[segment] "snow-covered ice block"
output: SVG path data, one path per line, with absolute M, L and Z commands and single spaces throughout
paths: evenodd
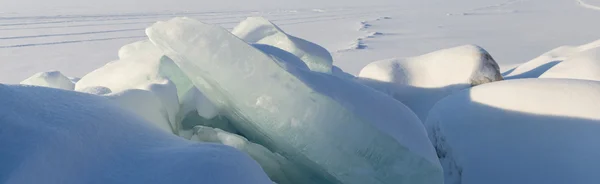
M 282 165 L 289 164 L 289 161 L 280 155 L 272 152 L 264 147 L 258 144 L 250 142 L 244 137 L 221 130 L 222 129 L 200 126 L 196 126 L 194 129 L 194 135 L 189 140 L 223 144 L 230 146 L 246 153 L 256 160 L 274 182 L 281 184 L 292 183 L 286 176 L 282 169 Z
M 591 49 L 574 55 L 557 64 L 542 74 L 539 78 L 563 78 L 574 79 L 591 80 L 600 81 L 600 46 L 599 48 Z
M 300 38 L 289 35 L 277 26 L 268 20 L 262 17 L 249 17 L 233 29 L 232 33 L 247 42 L 252 43 L 256 43 L 270 45 L 281 49 L 291 53 L 299 58 L 306 63 L 307 66 L 313 71 L 327 73 L 331 73 L 333 60 L 331 54 L 324 48 L 316 44 Z
M 48 88 L 23 86 L 8 86 L 0 84 L 0 131 L 0 182 L 7 184 L 42 183 L 50 184 L 71 183 L 103 184 L 110 183 L 197 183 L 226 184 L 238 183 L 269 184 L 272 183 L 258 164 L 247 155 L 228 146 L 194 143 L 156 129 L 133 114 L 122 110 L 105 98 L 95 95 Z
M 468 88 L 477 85 L 490 82 L 502 80 L 498 65 L 488 52 L 476 45 L 465 45 L 432 52 L 424 55 L 402 59 L 391 59 L 376 61 L 366 66 L 360 71 L 358 80 L 362 83 L 372 87 L 389 95 L 402 102 L 412 109 L 423 121 L 425 119 L 430 109 L 437 101 L 453 92 Z
M 310 70 L 306 64 L 299 58 L 289 52 L 273 46 L 264 44 L 250 44 L 253 46 L 257 49 L 261 51 L 269 56 L 275 61 L 283 68 L 294 67 L 307 70 Z
M 593 42 L 586 44 L 578 46 L 562 46 L 545 53 L 540 56 L 525 63 L 517 67 L 511 71 L 505 74 L 506 79 L 533 78 L 537 78 L 551 68 L 560 63 L 564 60 L 572 56 L 574 56 L 582 52 L 600 47 L 600 40 L 598 40 Z
M 445 171 L 446 184 L 530 184 L 534 183 L 555 184 L 575 183 L 582 184 L 591 184 L 600 183 L 598 157 L 600 153 L 599 135 L 600 129 L 600 82 L 595 81 L 564 79 L 522 79 L 520 80 L 510 80 L 478 86 L 452 95 L 442 100 L 433 107 L 425 124 Z
M 146 109 L 160 109 L 166 111 L 160 114 L 168 114 L 168 123 L 171 124 L 175 133 L 179 131 L 179 124 L 189 112 L 197 111 L 200 116 L 208 119 L 213 118 L 217 113 L 215 108 L 193 85 L 187 77 L 172 60 L 164 55 L 161 50 L 156 47 L 148 39 L 123 46 L 119 51 L 120 60 L 114 61 L 86 75 L 78 81 L 75 89 L 78 91 L 90 90 L 94 87 L 104 87 L 109 89 L 113 93 L 119 93 L 134 89 L 135 92 L 125 92 L 129 95 L 115 94 L 124 98 L 115 98 L 127 103 L 122 103 L 127 109 L 131 109 L 137 112 Z M 163 105 L 156 107 L 144 107 L 143 99 L 148 99 L 149 103 L 154 101 L 149 94 L 138 97 L 132 94 L 148 93 L 136 89 L 149 90 L 144 87 L 153 86 L 160 86 L 165 83 L 165 79 L 171 81 L 176 90 L 176 94 L 166 93 L 150 90 L 158 97 L 163 102 L 155 105 Z M 152 122 L 156 122 L 158 114 L 156 114 L 145 118 L 153 120 Z M 155 110 L 137 114 L 141 115 L 151 115 Z M 177 108 L 173 108 L 174 103 L 181 106 Z M 171 96 L 176 96 L 175 100 Z M 137 103 L 129 103 L 128 101 Z
M 283 156 L 293 163 L 293 167 L 283 167 L 284 172 L 294 169 L 299 170 L 311 177 L 299 178 L 289 178 L 298 183 L 392 183 L 433 184 L 442 182 L 442 171 L 425 131 L 417 116 L 407 107 L 385 95 L 360 84 L 341 79 L 331 75 L 288 67 L 287 71 L 270 57 L 222 28 L 206 24 L 187 18 L 176 18 L 166 22 L 159 22 L 148 28 L 146 32 L 152 42 L 164 51 L 166 55 L 174 60 L 193 82 L 223 113 L 246 138 Z
M 75 84 L 67 77 L 58 71 L 52 71 L 50 72 L 45 72 L 37 73 L 21 82 L 20 83 L 20 84 L 27 85 L 31 85 L 47 87 L 68 90 L 74 90 L 75 86 Z

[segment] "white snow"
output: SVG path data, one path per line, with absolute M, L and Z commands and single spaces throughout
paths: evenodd
M 591 184 L 600 182 L 596 172 L 600 167 L 597 163 L 600 146 L 597 142 L 600 129 L 600 82 L 582 80 L 560 79 L 520 79 L 486 84 L 469 89 L 447 97 L 434 106 L 425 124 L 445 171 L 446 183 L 475 184 L 527 184 L 534 183 L 557 184 L 570 183 Z
M 283 68 L 268 56 L 222 28 L 202 23 L 189 18 L 175 18 L 166 22 L 158 22 L 146 30 L 151 41 L 155 44 L 184 71 L 198 88 L 215 104 L 240 132 L 251 140 L 279 153 L 295 165 L 288 169 L 300 169 L 301 174 L 311 176 L 299 178 L 296 183 L 332 182 L 351 183 L 388 183 L 393 182 L 422 183 L 440 183 L 442 179 L 439 163 L 419 119 L 407 107 L 392 99 L 365 86 L 326 74 L 298 69 L 293 67 Z
M 158 1 L 120 0 L 87 1 L 75 0 L 0 0 L 0 83 L 20 83 L 34 86 L 0 86 L 0 183 L 274 183 L 442 183 L 444 175 L 448 184 L 515 183 L 600 183 L 595 174 L 597 167 L 598 112 L 600 24 L 594 22 L 600 15 L 600 0 L 368 0 L 255 0 L 251 1 L 233 0 L 205 1 L 191 0 Z M 161 27 L 158 48 L 144 33 L 144 29 L 156 22 L 182 16 L 190 17 L 216 27 L 201 24 L 195 30 Z M 218 144 L 198 144 L 173 136 Z M 484 52 L 475 46 L 454 47 L 474 43 L 488 50 Z M 499 70 L 507 81 L 479 84 L 500 79 Z M 224 30 L 232 30 L 240 39 Z
M 256 43 L 268 45 L 276 47 L 289 52 L 293 54 L 305 62 L 308 67 L 313 71 L 327 73 L 331 73 L 333 60 L 331 54 L 324 48 L 318 45 L 303 39 L 286 34 L 284 31 L 268 20 L 262 17 L 250 17 L 243 21 L 231 31 L 233 34 L 250 43 Z
M 171 129 L 170 131 L 176 133 L 180 132 L 180 123 L 189 112 L 197 112 L 203 117 L 209 119 L 217 115 L 217 110 L 193 85 L 187 77 L 170 58 L 164 56 L 164 54 L 148 40 L 143 40 L 123 46 L 119 51 L 120 60 L 114 61 L 86 75 L 78 81 L 75 90 L 96 94 L 103 94 L 109 96 L 120 104 L 125 108 L 133 111 L 152 122 L 167 130 L 165 125 L 170 125 Z M 98 91 L 98 87 L 103 90 Z
M 561 78 L 574 79 L 591 80 L 600 81 L 600 47 L 592 49 L 586 51 L 575 54 L 571 56 L 559 63 L 554 66 L 542 74 L 539 78 Z
M 20 84 L 27 85 L 31 85 L 47 87 L 68 90 L 74 90 L 75 84 L 67 77 L 58 71 L 52 71 L 50 72 L 43 72 L 37 73 L 21 82 Z
M 412 109 L 422 120 L 425 120 L 430 108 L 439 100 L 453 92 L 481 84 L 496 81 L 502 80 L 499 67 L 490 54 L 481 47 L 473 45 L 462 46 L 445 49 L 419 56 L 402 59 L 396 59 L 396 58 L 373 62 L 362 69 L 359 75 L 359 81 L 363 83 L 387 94 L 402 102 Z
M 568 58 L 576 55 L 582 52 L 600 47 L 600 40 L 599 40 L 586 44 L 578 46 L 562 46 L 547 52 L 540 56 L 517 67 L 515 69 L 505 73 L 505 79 L 528 78 L 536 78 L 538 77 L 551 68 L 560 63 L 564 60 Z
M 129 113 L 123 111 L 103 97 L 70 91 L 39 87 L 8 86 L 0 84 L 0 134 L 0 164 L 0 182 L 8 184 L 35 183 L 88 183 L 92 184 L 111 183 L 195 183 L 199 182 L 220 184 L 243 183 L 266 184 L 272 183 L 257 163 L 248 156 L 228 146 L 193 143 L 161 131 Z

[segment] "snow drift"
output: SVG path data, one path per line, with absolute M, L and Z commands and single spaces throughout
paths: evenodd
M 560 63 L 569 57 L 577 55 L 588 50 L 591 50 L 600 47 L 600 40 L 599 40 L 586 44 L 578 46 L 565 46 L 559 47 L 548 52 L 538 57 L 519 66 L 505 74 L 505 79 L 531 78 L 537 78 L 545 72 L 552 68 L 556 65 Z
M 211 102 L 215 104 L 223 115 L 247 138 L 288 159 L 292 164 L 282 169 L 286 177 L 296 183 L 428 183 L 442 183 L 441 168 L 421 123 L 411 110 L 402 104 L 382 94 L 362 85 L 327 74 L 309 71 L 294 67 L 283 67 L 271 57 L 240 39 L 223 28 L 209 25 L 187 18 L 176 18 L 166 22 L 158 22 L 145 31 L 152 42 L 174 61 Z
M 513 80 L 481 85 L 452 95 L 442 100 L 433 107 L 425 124 L 445 171 L 445 183 L 450 184 L 529 184 L 534 183 L 557 184 L 571 183 L 586 184 L 600 183 L 597 173 L 600 167 L 597 161 L 600 150 L 600 144 L 596 144 L 600 136 L 600 82 L 593 81 L 563 79 L 528 79 L 524 80 Z
M 574 79 L 591 80 L 600 81 L 600 47 L 598 48 L 591 49 L 574 55 L 557 64 L 542 74 L 539 78 L 563 78 Z
M 380 61 L 376 61 L 364 67 L 359 74 L 359 81 L 391 96 L 407 105 L 424 121 L 429 110 L 437 101 L 453 92 L 481 84 L 496 81 L 502 80 L 498 65 L 488 52 L 479 46 L 471 45 L 466 45 L 440 50 L 423 55 L 404 59 L 389 59 Z
M 117 183 L 197 183 L 197 182 L 221 184 L 244 183 L 267 184 L 271 182 L 256 162 L 246 155 L 228 146 L 194 143 L 169 134 L 151 126 L 136 116 L 121 109 L 103 97 L 70 91 L 39 87 L 8 86 L 0 84 L 0 147 L 0 183 L 11 184 L 34 183 L 85 183 L 94 184 Z

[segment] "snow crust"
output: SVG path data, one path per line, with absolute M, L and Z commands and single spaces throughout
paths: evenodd
M 496 184 L 511 183 L 515 184 L 544 183 L 552 184 L 569 183 L 591 184 L 600 182 L 596 172 L 600 167 L 595 161 L 600 151 L 600 147 L 596 142 L 600 128 L 600 82 L 568 79 L 521 79 L 492 83 L 479 86 L 454 94 L 442 100 L 433 107 L 425 124 L 444 169 L 445 175 L 445 183 L 454 184 L 477 184 L 481 183 Z

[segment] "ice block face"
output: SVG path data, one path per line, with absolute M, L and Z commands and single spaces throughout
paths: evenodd
M 159 22 L 145 30 L 150 40 L 178 65 L 202 93 L 215 104 L 226 117 L 233 120 L 233 125 L 251 141 L 263 145 L 268 149 L 287 158 L 293 164 L 288 168 L 283 168 L 284 172 L 295 169 L 309 177 L 289 179 L 298 183 L 389 183 L 434 184 L 443 182 L 442 170 L 433 148 L 421 123 L 414 113 L 401 103 L 367 87 L 326 74 L 312 72 L 290 67 L 285 70 L 271 58 L 222 28 L 206 24 L 187 18 L 176 18 L 166 22 Z
M 305 62 L 308 67 L 313 71 L 327 73 L 331 73 L 333 60 L 331 54 L 324 48 L 318 45 L 303 39 L 289 35 L 274 24 L 268 20 L 262 17 L 249 17 L 233 29 L 232 33 L 247 42 L 269 45 L 282 49 L 293 54 Z

